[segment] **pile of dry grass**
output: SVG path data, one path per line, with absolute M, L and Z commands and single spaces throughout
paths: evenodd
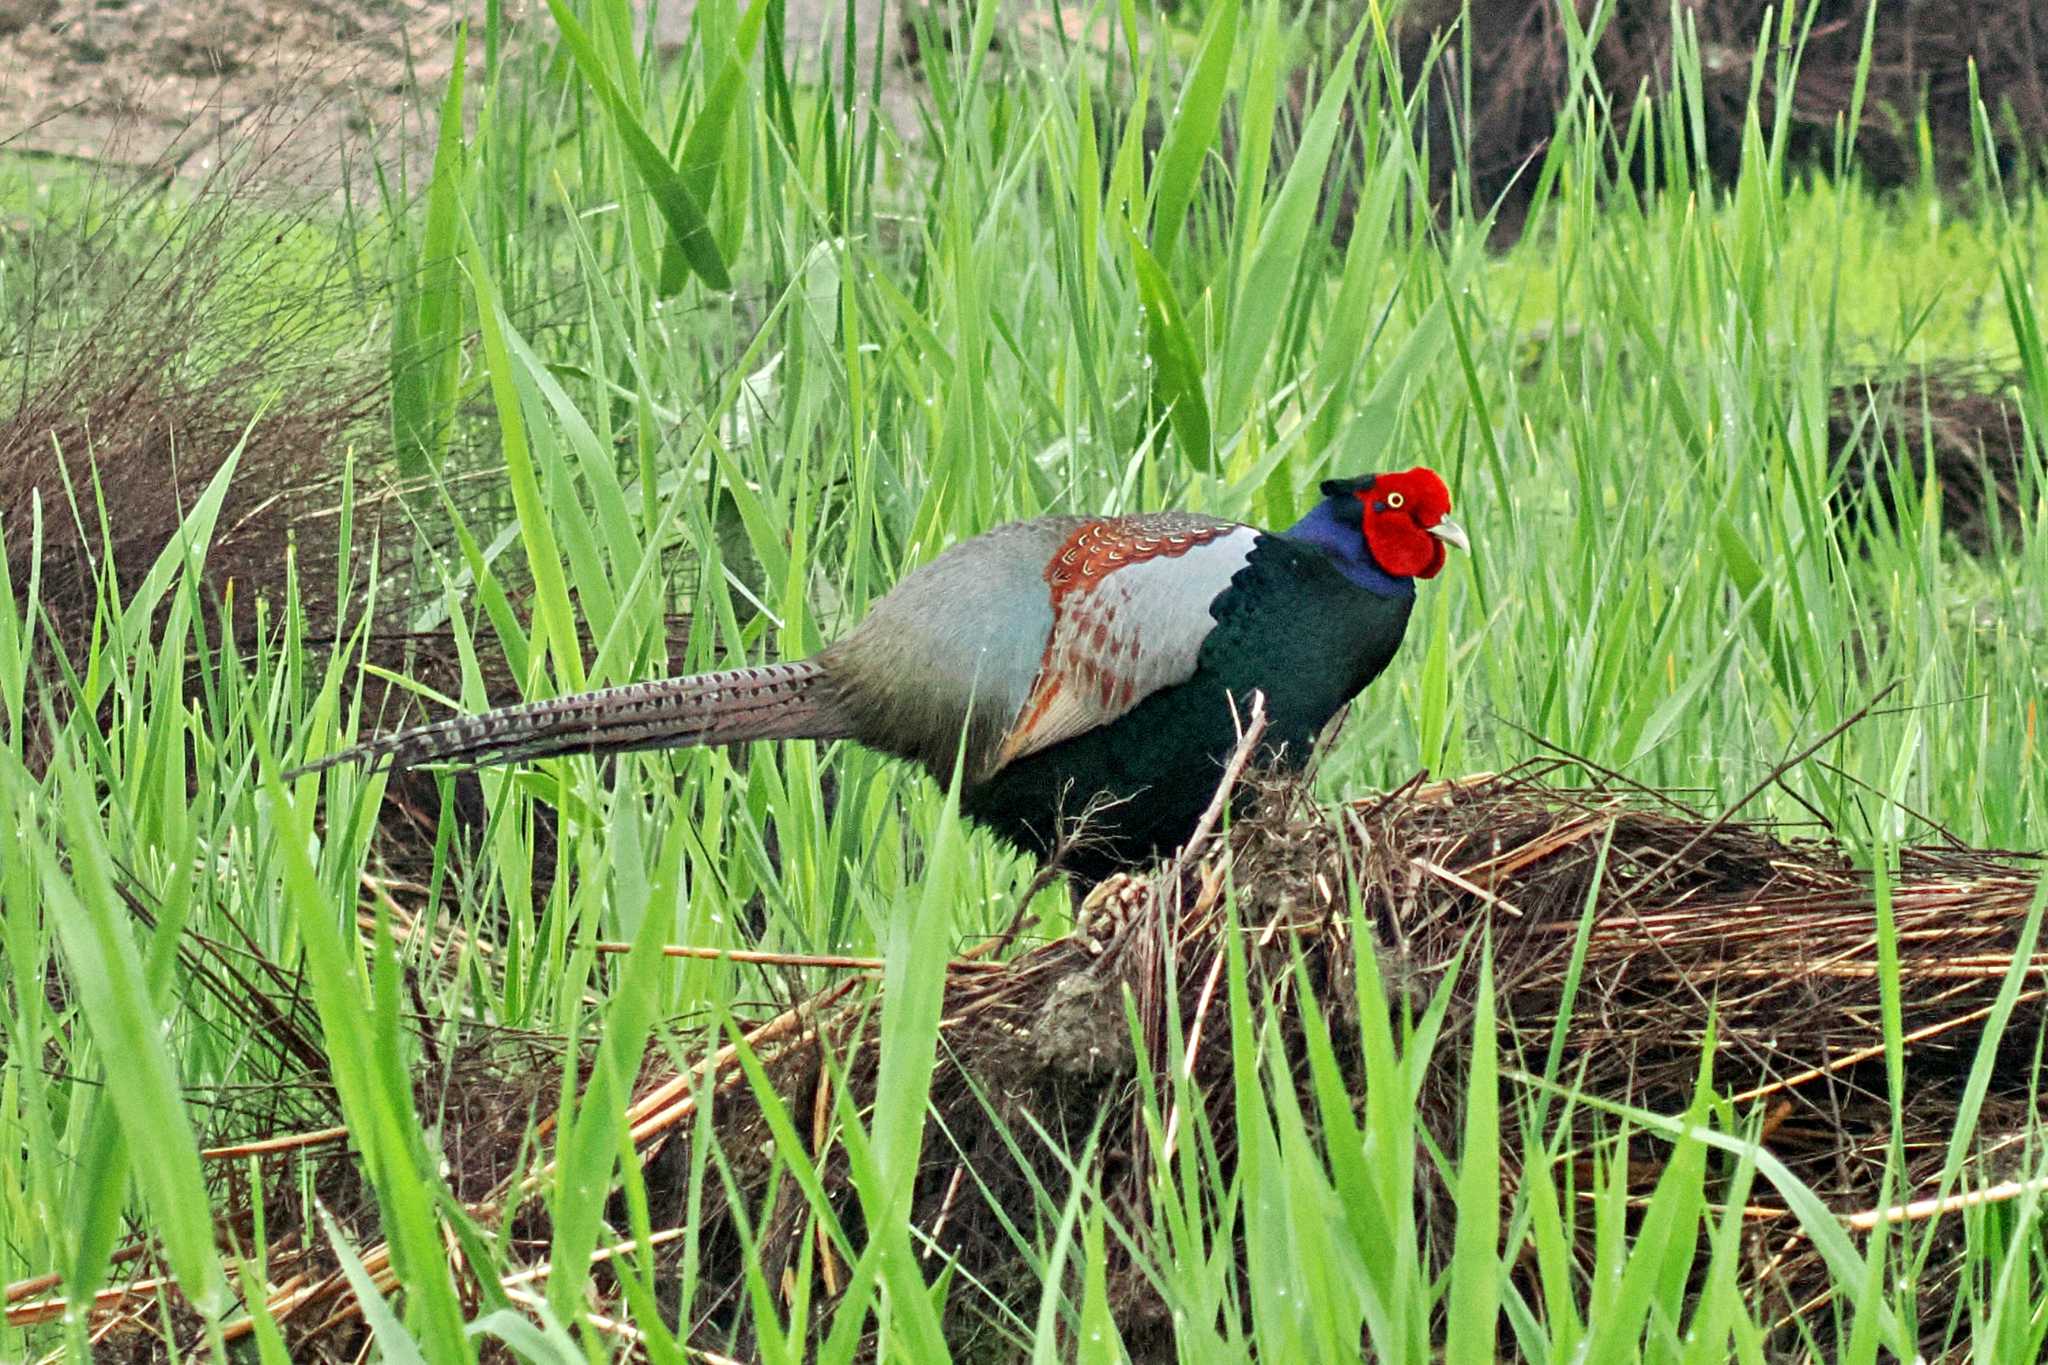
M 288 594 L 288 565 L 296 554 L 301 607 L 312 621 L 342 626 L 366 585 L 357 566 L 336 563 L 344 455 L 363 452 L 356 526 L 361 546 L 383 538 L 400 569 L 410 541 L 389 498 L 390 461 L 376 456 L 387 381 L 385 357 L 372 348 L 341 346 L 373 308 L 340 258 L 319 262 L 295 234 L 320 235 L 311 211 L 266 189 L 266 167 L 296 150 L 287 135 L 267 154 L 228 161 L 196 188 L 106 171 L 78 191 L 73 209 L 44 217 L 5 246 L 11 280 L 9 342 L 0 356 L 10 391 L 0 401 L 0 512 L 11 576 L 19 594 L 34 580 L 50 631 L 40 642 L 81 667 L 102 597 L 110 586 L 127 600 L 231 455 L 241 452 L 199 585 L 216 639 L 252 640 L 257 602 L 268 602 L 273 623 Z M 49 699 L 62 711 L 64 689 L 52 687 Z
M 1149 1154 L 1124 1020 L 1127 990 L 1152 1031 L 1163 1027 L 1170 982 L 1178 1018 L 1209 1034 L 1192 1071 L 1226 1160 L 1233 1134 L 1231 1059 L 1212 1014 L 1225 951 L 1224 885 L 1235 886 L 1256 986 L 1299 1041 L 1297 980 L 1306 980 L 1341 1040 L 1353 991 L 1347 886 L 1358 885 L 1385 978 L 1420 1011 L 1450 964 L 1463 963 L 1444 1037 L 1457 1041 L 1468 1014 L 1480 935 L 1491 940 L 1504 1050 L 1539 1071 L 1561 1012 L 1566 1014 L 1564 1072 L 1584 1093 L 1675 1114 L 1692 1094 L 1711 1017 L 1716 1034 L 1715 1085 L 1739 1106 L 1763 1105 L 1770 1149 L 1847 1216 L 1878 1205 L 1889 1131 L 1872 880 L 1830 843 L 1709 817 L 1655 794 L 1622 788 L 1558 789 L 1538 767 L 1505 776 L 1411 788 L 1325 814 L 1292 789 L 1280 791 L 1213 856 L 1099 889 L 1092 901 L 1104 920 L 996 970 L 957 974 L 946 998 L 945 1044 L 932 1094 L 939 1137 L 917 1191 L 912 1220 L 971 1282 L 1030 1298 L 1037 1286 L 1006 1229 L 1031 1225 L 1039 1174 L 1019 1164 L 1037 1131 L 1079 1143 L 1106 1110 L 1128 1116 L 1110 1122 L 1087 1179 L 1142 1223 Z M 1936 1178 L 1962 1075 L 2009 966 L 2041 874 L 2031 858 L 1940 844 L 1902 854 L 1891 902 L 1898 929 L 1909 1089 L 1907 1199 Z M 875 1078 L 874 1000 L 864 995 L 817 1001 L 801 1036 L 780 1045 L 769 1068 L 794 1114 L 825 1115 L 826 1055 L 851 1060 L 847 1080 L 858 1092 Z M 1789 1212 L 1767 1205 L 1752 1209 L 1753 1277 L 1785 1326 L 1824 1317 L 1826 1273 Z M 2032 1054 L 2048 990 L 2035 976 L 2021 995 L 2012 1046 L 1996 1070 L 1979 1172 L 2000 1173 L 1999 1156 L 2032 1125 Z M 1112 1274 L 1125 1340 L 1138 1359 L 1171 1357 L 1170 1318 L 1139 1273 Z M 770 1281 L 795 1270 L 811 1221 L 795 1194 L 752 1231 Z M 1464 1083 L 1454 1044 L 1424 1099 L 1435 1140 L 1455 1151 Z M 772 1143 L 749 1102 L 728 1106 L 720 1141 L 765 1179 Z M 1583 917 L 1587 935 L 1576 995 L 1566 1001 L 1567 970 Z M 1647 1187 L 1658 1172 L 1656 1146 L 1644 1144 L 1635 1171 Z M 1165 1075 L 1166 1048 L 1157 1030 L 1147 1038 L 1151 1075 Z M 699 1311 L 712 1318 L 736 1284 L 710 1286 Z M 853 1194 L 842 1182 L 843 1217 L 859 1222 Z M 1503 1147 L 1511 1168 L 1519 1147 L 1511 1130 Z M 1503 1093 L 1510 1130 L 1519 1097 Z M 1939 1264 L 1922 1287 L 1940 1293 Z
M 335 1125 L 278 1125 L 216 1105 L 209 1112 L 248 1137 L 219 1141 L 201 1152 L 218 1210 L 216 1234 L 233 1274 L 238 1263 L 266 1268 L 269 1308 L 282 1325 L 295 1360 L 360 1360 L 369 1335 L 326 1231 L 311 1215 L 322 1212 L 347 1233 L 379 1291 L 389 1295 L 398 1283 L 380 1235 L 376 1198 L 346 1147 L 347 1129 Z M 484 1211 L 526 1172 L 527 1138 L 558 1096 L 565 1048 L 559 1039 L 473 1026 L 468 1042 L 448 1056 L 423 1036 L 427 1064 L 415 1084 L 414 1104 L 441 1131 L 450 1191 L 467 1206 Z M 205 1354 L 207 1329 L 182 1296 L 154 1238 L 145 1236 L 112 1254 L 108 1286 L 87 1309 L 95 1359 L 182 1360 Z M 53 1272 L 5 1286 L 5 1320 L 14 1328 L 56 1322 L 66 1313 L 61 1274 Z M 318 1049 L 301 1076 L 279 1091 L 332 1097 Z M 223 1333 L 233 1350 L 252 1332 L 245 1318 Z M 274 1003 L 293 1008 L 309 994 L 301 982 Z M 545 1231 L 538 1242 L 521 1242 L 545 1255 Z M 47 1365 L 66 1359 L 61 1349 L 45 1359 Z
M 287 602 L 296 604 L 308 650 L 330 649 L 362 632 L 364 724 L 387 729 L 419 719 L 415 692 L 384 680 L 398 674 L 447 693 L 464 684 L 452 628 L 416 625 L 442 586 L 433 565 L 456 546 L 449 507 L 476 524 L 496 524 L 510 505 L 500 472 L 472 457 L 492 436 L 488 414 L 466 413 L 448 467 L 437 481 L 403 478 L 388 425 L 391 354 L 383 341 L 383 268 L 345 259 L 327 207 L 279 186 L 281 162 L 305 170 L 300 126 L 266 123 L 200 184 L 100 170 L 69 213 L 53 213 L 0 238 L 0 262 L 11 284 L 0 344 L 0 524 L 18 611 L 33 583 L 40 613 L 30 685 L 58 718 L 72 699 L 57 658 L 81 675 L 110 591 L 124 604 L 176 536 L 193 507 L 231 457 L 238 459 L 196 586 L 208 641 L 253 650 L 261 620 L 274 637 Z M 407 867 L 431 858 L 441 807 L 434 778 L 410 773 L 393 783 L 384 819 L 405 837 Z M 500 650 L 478 655 L 491 703 L 518 701 L 522 690 Z M 456 814 L 471 828 L 483 821 L 478 785 L 471 779 L 456 784 Z M 24 746 L 34 762 L 43 757 L 48 737 L 38 727 Z M 687 639 L 687 617 L 667 621 L 671 649 Z M 521 608 L 529 585 L 512 580 L 507 593 Z
M 1079 1144 L 1109 1114 L 1085 1178 L 1128 1213 L 1145 1210 L 1149 1161 L 1124 1000 L 1135 1000 L 1153 1076 L 1164 1074 L 1166 1019 L 1182 1020 L 1218 1150 L 1232 1152 L 1231 1059 L 1217 999 L 1227 935 L 1226 886 L 1235 889 L 1254 990 L 1298 1043 L 1305 980 L 1336 1038 L 1356 1037 L 1352 934 L 1367 926 L 1391 991 L 1419 1003 L 1459 971 L 1424 1118 L 1439 1144 L 1455 1151 L 1463 1083 L 1460 1060 L 1480 936 L 1491 941 L 1504 1051 L 1540 1071 L 1560 1014 L 1566 1016 L 1562 1075 L 1586 1094 L 1676 1113 L 1692 1092 L 1711 1016 L 1716 1088 L 1741 1108 L 1761 1107 L 1766 1145 L 1858 1228 L 1928 1212 L 1903 1208 L 1934 1180 L 1981 1029 L 2017 952 L 2042 871 L 2033 858 L 1940 843 L 1902 853 L 1889 899 L 1897 928 L 1908 1103 L 1903 1119 L 1912 1168 L 1882 1204 L 1889 1136 L 1873 879 L 1830 842 L 1702 814 L 1667 797 L 1621 786 L 1558 787 L 1541 768 L 1422 786 L 1325 812 L 1294 786 L 1273 790 L 1227 837 L 1145 879 L 1115 879 L 1091 895 L 1083 931 L 1001 962 L 961 959 L 949 975 L 927 1153 L 911 1214 L 920 1233 L 991 1294 L 1034 1302 L 1040 1288 L 1006 1228 L 1032 1225 L 1049 1142 Z M 680 1243 L 692 1121 L 702 1096 L 715 1093 L 714 1130 L 751 1224 L 744 1242 L 713 1181 L 697 1226 L 701 1291 L 684 1318 L 716 1341 L 744 1301 L 745 1242 L 770 1285 L 801 1272 L 814 1215 L 791 1182 L 763 1209 L 775 1144 L 729 1045 L 682 1071 L 650 1071 L 629 1114 L 661 1244 Z M 841 1145 L 830 1139 L 838 1085 L 870 1105 L 877 1057 L 875 961 L 802 959 L 853 973 L 812 999 L 760 1021 L 745 1035 L 808 1143 L 850 1236 L 863 1225 Z M 436 1103 L 460 1195 L 487 1226 L 505 1223 L 544 1256 L 546 1221 L 534 1197 L 549 1167 L 520 1148 L 537 1099 L 552 1090 L 556 1064 L 526 1041 L 511 1057 L 437 1069 L 463 1078 L 461 1104 Z M 1982 1115 L 1970 1180 L 1996 1181 L 2035 1122 L 2033 1059 L 2048 991 L 2048 950 L 2034 950 Z M 344 1357 L 361 1343 L 362 1321 L 331 1257 L 300 1229 L 270 1255 L 271 1307 L 299 1352 Z M 1752 1284 L 1784 1331 L 1826 1330 L 1827 1276 L 1793 1216 L 1765 1198 L 1750 1209 Z M 1123 1265 L 1110 1278 L 1126 1341 L 1138 1359 L 1171 1355 L 1171 1323 L 1140 1272 Z M 360 1242 L 374 1279 L 393 1282 L 368 1206 L 330 1158 L 321 1189 Z M 330 1132 L 222 1148 L 224 1159 L 266 1153 L 275 1209 L 299 1177 L 294 1160 L 340 1139 Z M 108 1292 L 98 1314 L 132 1332 L 163 1332 L 156 1298 Z M 816 1312 L 828 1313 L 846 1268 L 811 1246 Z M 1511 1082 L 1502 1094 L 1511 1189 L 1521 1097 Z M 1648 1142 L 1629 1153 L 1631 1180 L 1654 1181 L 1660 1149 Z M 1954 1270 L 1937 1257 L 1919 1288 L 1926 1309 Z M 970 1296 L 955 1295 L 962 1339 L 981 1329 Z M 247 1220 L 245 1190 L 225 1204 L 226 1235 Z M 57 1313 L 61 1306 L 23 1294 L 10 1315 Z M 1567 1001 L 1568 965 L 1583 930 L 1582 972 Z M 1604 1140 L 1586 1117 L 1579 1151 Z M 1348 911 L 1348 886 L 1359 888 L 1363 920 Z M 530 1293 L 533 1271 L 506 1282 Z

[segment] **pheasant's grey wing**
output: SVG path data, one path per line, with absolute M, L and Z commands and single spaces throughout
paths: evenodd
M 1203 643 L 1216 624 L 1211 608 L 1245 564 L 1259 533 L 1247 526 L 1175 513 L 1094 520 L 1075 533 L 1056 555 L 1048 582 L 1054 625 L 1032 687 L 997 748 L 990 770 L 1111 722 L 1160 690 L 1187 681 L 1195 672 Z
M 1052 633 L 1053 615 L 1047 568 L 1064 543 L 1088 522 L 1083 518 L 1057 517 L 1008 524 L 956 545 L 908 576 L 874 605 L 858 627 L 818 656 L 831 677 L 857 737 L 866 745 L 918 761 L 942 781 L 948 779 L 960 757 L 963 733 L 970 776 L 981 770 L 1030 694 Z

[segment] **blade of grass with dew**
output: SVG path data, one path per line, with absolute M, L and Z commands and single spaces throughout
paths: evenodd
M 1091 1198 L 1083 1224 L 1083 1296 L 1077 1328 L 1078 1348 L 1074 1357 L 1078 1365 L 1120 1365 L 1129 1358 L 1110 1303 L 1107 1281 L 1107 1261 L 1104 1229 L 1107 1212 L 1100 1198 Z
M 719 171 L 725 157 L 724 146 L 748 79 L 748 69 L 754 57 L 771 0 L 754 0 L 741 19 L 718 74 L 708 87 L 685 136 L 680 118 L 671 139 L 672 150 L 681 145 L 676 160 L 678 178 L 694 203 L 713 213 Z M 656 290 L 657 297 L 670 297 L 680 290 L 690 266 L 677 238 L 672 237 L 664 244 Z
M 811 1210 L 822 1235 L 830 1239 L 834 1252 L 855 1265 L 847 1287 L 835 1309 L 835 1323 L 818 1353 L 820 1360 L 850 1360 L 860 1341 L 860 1330 L 873 1306 L 870 1295 L 879 1255 L 875 1241 L 859 1251 L 851 1245 L 809 1146 L 798 1131 L 783 1096 L 730 1015 L 721 1022 L 775 1145 L 776 1159 L 785 1165 Z M 793 1359 L 799 1354 L 799 1336 L 806 1325 L 793 1316 L 786 1334 L 776 1330 L 772 1313 L 757 1330 L 776 1335 L 776 1351 Z M 835 1095 L 845 1094 L 845 1074 L 837 1058 L 827 1060 Z
M 1285 1239 L 1285 1249 L 1271 1248 L 1262 1259 L 1278 1269 L 1284 1255 L 1288 1275 L 1271 1295 L 1292 1318 L 1311 1359 L 1342 1359 L 1361 1339 L 1366 1314 L 1367 1274 L 1358 1247 L 1349 1240 L 1347 1226 L 1332 1211 L 1339 1196 L 1327 1174 L 1323 1145 L 1300 1100 L 1285 1032 L 1286 1022 L 1277 1004 L 1269 1008 L 1268 1044 L 1265 1057 L 1271 1129 L 1277 1140 L 1279 1162 L 1264 1173 L 1278 1188 L 1269 1192 L 1255 1187 L 1248 1171 L 1244 1196 L 1250 1253 L 1250 1214 L 1264 1204 L 1278 1204 L 1285 1217 L 1267 1230 Z M 1254 1297 L 1255 1327 L 1262 1342 L 1269 1339 L 1267 1322 Z M 1312 995 L 1305 995 L 1294 1013 L 1301 1018 L 1319 1008 Z M 1252 1277 L 1260 1274 L 1258 1262 L 1248 1254 L 1245 1267 Z
M 1305 1052 L 1335 1198 L 1365 1272 L 1360 1304 L 1366 1339 L 1389 1359 L 1407 1359 L 1396 1347 L 1405 1340 L 1414 1305 L 1401 1296 L 1411 1288 L 1402 1255 L 1406 1248 L 1395 1210 L 1387 1208 L 1370 1160 L 1367 1135 L 1354 1117 L 1350 1086 L 1339 1063 L 1323 1012 L 1312 1008 L 1301 1011 Z M 1305 999 L 1309 998 L 1300 967 L 1295 973 Z
M 1076 1181 L 1060 1209 L 1041 1275 L 1038 1307 L 1030 1357 L 1032 1365 L 1057 1365 L 1065 1359 L 1059 1328 L 1064 1297 L 1067 1261 L 1074 1248 L 1076 1226 L 1084 1220 L 1085 1188 Z M 1085 1346 L 1077 1355 L 1081 1358 L 1091 1358 Z M 1084 1275 L 1088 1270 L 1088 1262 L 1083 1260 Z
M 862 1258 L 876 1257 L 876 1271 L 887 1293 L 876 1311 L 884 1338 L 896 1338 L 920 1360 L 949 1360 L 936 1309 L 908 1235 L 908 1220 L 921 1151 L 946 978 L 949 939 L 942 927 L 956 897 L 962 855 L 956 783 L 941 812 L 930 850 L 923 889 L 907 915 L 897 906 L 888 927 L 876 1093 L 891 1098 L 872 1110 L 872 1133 L 863 1132 L 855 1114 L 841 1130 L 856 1190 L 866 1215 L 871 1243 Z
M 907 1216 L 923 1139 L 928 1095 L 947 976 L 948 940 L 943 928 L 961 871 L 963 852 L 956 795 L 949 795 L 928 855 L 924 889 L 912 907 L 896 907 L 888 923 L 877 1083 L 879 1093 L 893 1098 L 876 1112 L 872 1131 L 873 1159 L 878 1177 L 884 1182 L 878 1209 L 895 1215 L 894 1222 Z
M 394 1267 L 407 1291 L 408 1314 L 436 1360 L 459 1362 L 473 1358 L 430 1189 L 439 1182 L 438 1165 L 425 1149 L 425 1128 L 415 1111 L 403 1060 L 405 1047 L 398 1021 L 396 996 L 377 979 L 389 979 L 390 939 L 381 901 L 374 955 L 381 960 L 367 981 L 352 936 L 346 941 L 334 922 L 330 899 L 310 855 L 315 845 L 309 810 L 288 798 L 267 753 L 264 759 L 264 788 L 279 835 L 284 895 L 297 921 L 315 1004 L 325 1032 L 331 1072 L 352 1145 L 360 1152 L 377 1197 Z
M 1240 17 L 1240 0 L 1223 0 L 1208 11 L 1193 67 L 1185 79 L 1157 158 L 1152 179 L 1151 250 L 1163 270 L 1173 262 L 1190 205 L 1196 193 L 1203 166 L 1213 147 L 1220 124 Z
M 1138 291 L 1143 306 L 1146 347 L 1153 369 L 1153 383 L 1162 401 L 1183 457 L 1197 469 L 1213 469 L 1215 455 L 1212 426 L 1202 378 L 1202 368 L 1170 282 L 1164 270 L 1135 234 L 1126 232 Z
M 627 876 L 616 880 L 621 892 L 639 903 L 617 906 L 618 913 L 640 919 L 625 961 L 615 977 L 600 1036 L 595 1064 L 573 1111 L 562 1114 L 553 1199 L 554 1234 L 550 1252 L 549 1307 L 565 1321 L 575 1322 L 585 1310 L 584 1288 L 611 1189 L 613 1169 L 621 1154 L 620 1133 L 659 1007 L 660 984 L 668 961 L 660 950 L 669 940 L 680 886 L 682 840 L 666 838 L 655 878 L 643 884 Z M 627 807 L 606 821 L 610 844 L 620 865 L 637 865 L 642 837 L 637 808 Z
M 123 1165 L 132 1172 L 163 1240 L 166 1256 L 187 1300 L 200 1312 L 212 1336 L 230 1303 L 230 1291 L 213 1241 L 211 1215 L 198 1155 L 160 1018 L 121 904 L 108 875 L 109 857 L 99 819 L 73 753 L 60 750 L 56 765 L 70 865 L 68 870 L 49 844 L 33 852 L 56 936 L 63 946 L 69 982 L 97 1042 L 107 1074 L 111 1111 L 124 1129 L 126 1142 L 95 1144 L 99 1174 L 112 1177 Z M 80 1247 L 91 1254 L 73 1268 L 84 1284 L 101 1278 L 109 1245 L 103 1227 Z M 29 776 L 7 755 L 0 762 L 17 797 L 24 795 Z M 120 1161 L 119 1146 L 127 1147 L 127 1162 Z
M 636 602 L 641 606 L 630 629 L 647 630 L 658 624 L 651 615 L 655 603 L 644 593 L 630 593 L 623 605 L 613 598 L 612 581 L 633 583 L 647 558 L 611 451 L 605 448 L 577 405 L 520 332 L 502 318 L 498 330 L 511 366 L 511 376 L 524 401 L 524 410 L 550 414 L 561 429 L 561 437 L 596 508 L 584 535 L 600 541 L 608 559 L 602 569 L 587 566 L 577 573 L 578 598 L 599 637 L 616 627 L 616 617 Z M 550 500 L 560 517 L 580 519 L 581 507 L 558 498 Z M 538 460 L 546 468 L 563 463 L 559 458 Z
M 427 1365 L 428 1358 L 422 1345 L 403 1325 L 377 1286 L 361 1257 L 325 1206 L 321 1205 L 318 1210 L 327 1240 L 355 1297 L 364 1321 L 381 1352 L 382 1359 L 394 1365 Z
M 266 1301 L 267 1285 L 250 1261 L 244 1260 L 237 1268 L 237 1277 L 243 1302 L 246 1306 L 251 1325 L 249 1331 L 256 1344 L 257 1359 L 261 1365 L 291 1365 L 290 1351 L 282 1332 Z
M 547 1303 L 537 1303 L 532 1310 L 540 1319 L 539 1323 L 510 1309 L 498 1309 L 479 1318 L 468 1328 L 474 1337 L 494 1337 L 520 1358 L 538 1365 L 584 1365 L 590 1358 L 568 1334 Z
M 436 148 L 426 195 L 425 222 L 415 251 L 405 214 L 394 215 L 394 263 L 389 276 L 394 290 L 389 370 L 391 423 L 400 474 L 414 480 L 440 469 L 456 416 L 464 310 L 458 272 L 461 244 L 459 217 L 469 173 L 464 137 L 464 89 L 468 25 L 456 25 L 454 57 L 440 108 Z
M 1720 1218 L 1709 1225 L 1710 1257 L 1685 1327 L 1683 1365 L 1711 1365 L 1732 1359 L 1754 1362 L 1758 1357 L 1730 1341 L 1750 1312 L 1736 1271 L 1744 1256 L 1747 1237 L 1745 1217 L 1755 1173 L 1755 1164 L 1746 1158 L 1738 1158 L 1732 1171 L 1726 1173 Z
M 1454 1195 L 1456 1215 L 1447 1304 L 1446 1365 L 1482 1365 L 1496 1357 L 1500 1270 L 1498 1259 L 1500 1198 L 1499 1101 L 1493 991 L 1493 963 L 1490 938 L 1482 947 L 1473 1011 L 1463 1130 Z
M 1587 1333 L 1580 1306 L 1576 1270 L 1581 1244 L 1577 1236 L 1576 1212 L 1559 1192 L 1553 1170 L 1563 1162 L 1564 1153 L 1550 1147 L 1537 1126 L 1524 1127 L 1525 1148 L 1518 1194 L 1529 1212 L 1529 1242 L 1533 1252 L 1545 1333 L 1553 1360 L 1575 1360 Z M 1560 1134 L 1560 1146 L 1570 1135 Z
M 485 353 L 485 364 L 500 427 L 500 441 L 529 568 L 534 579 L 542 630 L 566 691 L 580 691 L 585 685 L 584 663 L 549 505 L 542 495 L 527 438 L 525 411 L 507 338 L 508 330 L 477 240 L 465 227 L 466 260 Z
M 591 39 L 563 0 L 547 0 L 563 42 L 605 112 L 630 164 L 646 187 L 669 230 L 674 248 L 709 288 L 722 291 L 731 288 L 731 278 L 703 212 L 684 179 L 628 106 Z
M 1333 65 L 1333 75 L 1319 95 L 1236 292 L 1236 300 L 1219 363 L 1214 419 L 1217 429 L 1233 432 L 1242 424 L 1254 385 L 1262 376 L 1293 289 L 1294 277 L 1315 259 L 1305 251 L 1350 88 L 1350 74 L 1356 67 L 1358 50 L 1368 31 L 1362 19 Z

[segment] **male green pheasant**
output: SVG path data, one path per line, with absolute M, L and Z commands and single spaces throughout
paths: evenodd
M 808 660 L 634 684 L 456 718 L 384 736 L 308 765 L 311 771 L 348 761 L 500 763 L 574 752 L 600 753 L 789 738 L 848 739 L 918 763 L 944 783 L 960 764 L 962 811 L 1007 840 L 1084 878 L 1098 878 L 1170 851 L 1191 835 L 1235 746 L 1254 689 L 1264 694 L 1268 725 L 1258 759 L 1265 766 L 1300 766 L 1321 728 L 1388 665 L 1403 638 L 1418 580 L 1439 572 L 1447 545 L 1469 548 L 1438 474 L 1421 469 L 1323 482 L 1320 502 L 1282 534 L 1184 512 L 1104 517 L 1051 516 L 1007 525 L 954 546 L 884 595 L 852 632 Z

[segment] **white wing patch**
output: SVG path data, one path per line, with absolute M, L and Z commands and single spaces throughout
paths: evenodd
M 1121 717 L 1154 692 L 1186 681 L 1195 672 L 1202 644 L 1216 622 L 1208 609 L 1246 562 L 1258 533 L 1250 527 L 1189 519 L 1123 518 L 1089 524 L 1065 546 L 1048 574 L 1055 622 L 1036 681 L 995 756 L 991 771 Z

